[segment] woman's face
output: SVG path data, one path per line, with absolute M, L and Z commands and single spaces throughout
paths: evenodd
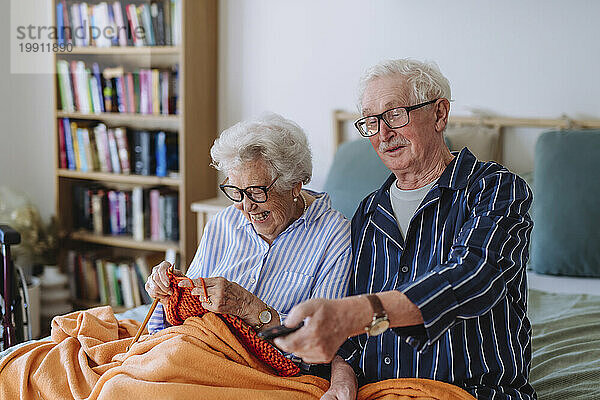
M 267 192 L 267 201 L 263 203 L 255 203 L 244 194 L 243 200 L 234 204 L 252 224 L 256 232 L 270 244 L 283 231 L 299 216 L 303 205 L 302 201 L 294 202 L 294 194 L 300 191 L 301 183 L 294 188 L 284 192 L 279 192 L 273 187 Z M 259 159 L 246 163 L 241 167 L 229 172 L 228 177 L 228 184 L 244 189 L 250 186 L 268 186 L 274 181 L 269 172 L 269 166 L 264 160 Z

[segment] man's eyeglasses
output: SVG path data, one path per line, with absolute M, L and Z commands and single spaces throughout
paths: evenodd
M 430 101 L 411 106 L 403 107 L 396 107 L 383 112 L 382 114 L 367 116 L 359 119 L 355 122 L 355 126 L 363 137 L 368 137 L 376 135 L 380 129 L 380 120 L 383 120 L 386 125 L 391 129 L 401 128 L 409 123 L 409 112 L 433 103 L 440 99 L 435 99 Z
M 219 187 L 229 199 L 235 202 L 240 202 L 243 200 L 244 194 L 252 201 L 258 203 L 263 203 L 267 201 L 268 197 L 267 193 L 272 187 L 279 177 L 277 177 L 270 185 L 266 186 L 250 186 L 246 188 L 242 189 L 232 185 L 228 185 L 224 184 L 228 181 L 228 177 Z

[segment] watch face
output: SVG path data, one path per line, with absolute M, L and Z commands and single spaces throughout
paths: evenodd
M 374 321 L 369 330 L 369 335 L 372 336 L 377 336 L 381 334 L 387 330 L 389 328 L 390 324 L 388 319 L 386 318 L 380 318 L 375 321 Z
M 269 310 L 263 310 L 259 315 L 259 319 L 262 324 L 266 324 L 270 322 L 271 322 L 272 316 Z

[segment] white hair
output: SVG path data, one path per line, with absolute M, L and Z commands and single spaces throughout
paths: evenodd
M 312 158 L 306 135 L 301 127 L 294 122 L 274 113 L 266 113 L 254 120 L 242 121 L 223 131 L 215 141 L 211 149 L 212 164 L 217 170 L 227 173 L 238 168 L 247 162 L 262 159 L 269 165 L 272 179 L 278 178 L 274 186 L 281 191 L 291 189 L 300 182 L 306 184 L 310 181 L 312 174 Z
M 359 112 L 362 112 L 362 101 L 364 93 L 368 84 L 375 79 L 385 77 L 397 75 L 408 84 L 408 100 L 416 104 L 439 98 L 451 99 L 451 91 L 449 81 L 441 72 L 438 66 L 433 62 L 423 62 L 411 59 L 396 59 L 383 61 L 367 69 L 359 81 L 358 96 L 358 106 Z

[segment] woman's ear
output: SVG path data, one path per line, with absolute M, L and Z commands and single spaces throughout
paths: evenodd
M 299 196 L 302 189 L 302 182 L 298 182 L 292 189 L 292 192 L 293 198 L 297 198 Z

